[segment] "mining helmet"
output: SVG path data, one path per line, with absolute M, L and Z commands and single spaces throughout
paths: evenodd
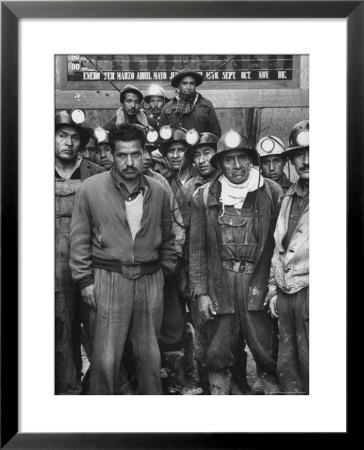
M 191 158 L 192 160 L 194 153 L 195 149 L 199 148 L 201 146 L 208 146 L 216 150 L 217 146 L 217 143 L 219 139 L 215 134 L 209 132 L 205 132 L 200 134 L 198 142 L 190 147 L 186 150 L 185 155 L 186 158 Z
M 256 145 L 256 149 L 260 157 L 263 158 L 269 156 L 280 156 L 285 159 L 285 155 L 283 155 L 285 148 L 283 142 L 277 137 L 272 135 L 268 135 L 261 138 Z
M 285 153 L 287 154 L 291 154 L 291 152 L 297 149 L 301 149 L 309 147 L 309 120 L 303 120 L 294 125 L 290 133 L 288 147 Z
M 126 94 L 126 93 L 130 92 L 136 94 L 139 98 L 141 103 L 143 99 L 144 98 L 142 93 L 138 88 L 131 84 L 128 84 L 121 90 L 120 95 L 120 103 L 122 103 Z
M 55 131 L 62 127 L 68 126 L 77 129 L 80 135 L 81 146 L 85 146 L 89 140 L 89 133 L 86 128 L 84 128 L 80 125 L 85 119 L 85 114 L 82 110 L 76 109 L 71 112 L 64 110 L 57 113 L 55 117 Z
M 176 88 L 178 88 L 179 83 L 181 82 L 184 77 L 189 76 L 193 77 L 195 79 L 196 85 L 197 86 L 201 85 L 203 81 L 203 77 L 197 72 L 193 70 L 188 68 L 185 68 L 181 70 L 172 78 L 171 85 Z
M 109 143 L 109 132 L 101 127 L 97 127 L 94 131 L 94 133 L 97 139 L 97 144 L 104 144 Z
M 144 148 L 146 150 L 150 152 L 151 153 L 159 148 L 157 144 L 148 142 L 146 142 Z
M 166 155 L 171 144 L 177 142 L 181 142 L 187 147 L 188 144 L 186 140 L 186 136 L 187 130 L 183 128 L 174 128 L 169 126 L 165 126 L 160 128 L 160 136 L 163 141 L 160 146 L 159 150 L 163 156 L 167 156 Z M 169 138 L 166 136 L 170 136 Z
M 157 85 L 151 85 L 148 90 L 147 95 L 144 96 L 144 100 L 148 103 L 150 102 L 151 97 L 155 96 L 163 98 L 163 99 L 166 104 L 169 100 L 166 95 L 166 93 L 164 89 L 161 86 Z
M 256 151 L 248 138 L 242 134 L 232 129 L 221 136 L 217 143 L 217 153 L 211 158 L 210 163 L 213 167 L 218 168 L 217 163 L 221 155 L 226 152 L 232 150 L 238 150 L 238 149 L 246 151 L 250 155 L 253 165 L 259 165 L 259 159 L 257 151 Z

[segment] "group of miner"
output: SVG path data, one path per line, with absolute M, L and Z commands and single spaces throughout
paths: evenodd
M 204 81 L 198 72 L 184 68 L 171 80 L 177 94 L 170 100 L 160 86 L 151 86 L 146 96 L 134 85 L 127 85 L 120 91 L 120 108 L 108 123 L 94 129 L 84 127 L 85 114 L 82 110 L 58 111 L 55 118 L 55 240 L 55 393 L 64 395 L 189 394 L 219 395 L 239 394 L 309 394 L 309 120 L 303 120 L 292 127 L 286 147 L 281 139 L 272 135 L 261 136 L 254 145 L 242 132 L 232 129 L 222 134 L 213 104 L 195 89 Z M 249 383 L 247 376 L 247 360 L 255 362 L 257 376 Z M 294 166 L 298 179 L 293 183 L 285 173 L 290 165 Z M 89 363 L 88 371 L 84 370 L 84 353 Z

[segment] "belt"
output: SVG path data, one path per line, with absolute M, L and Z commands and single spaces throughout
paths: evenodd
M 240 261 L 231 261 L 223 260 L 222 262 L 222 266 L 227 269 L 236 273 L 242 273 L 244 274 L 253 273 L 255 265 L 253 263 Z
M 161 268 L 160 261 L 158 260 L 141 264 L 129 265 L 120 263 L 116 261 L 102 260 L 96 257 L 93 257 L 93 264 L 95 268 L 103 269 L 120 273 L 124 277 L 130 279 L 135 279 L 139 278 L 144 275 L 154 273 Z

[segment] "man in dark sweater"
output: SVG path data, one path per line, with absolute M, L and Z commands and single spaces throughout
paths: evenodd
M 111 171 L 96 177 L 89 183 L 83 184 L 77 195 L 72 217 L 70 237 L 71 258 L 70 263 L 73 278 L 79 285 L 83 301 L 95 310 L 95 332 L 90 380 L 90 394 L 115 394 L 120 378 L 120 365 L 127 336 L 130 340 L 138 385 L 139 394 L 161 394 L 160 365 L 160 354 L 157 341 L 162 320 L 164 277 L 175 270 L 176 254 L 169 196 L 162 185 L 153 179 L 142 174 L 143 152 L 146 137 L 140 128 L 125 124 L 114 127 L 110 130 L 109 139 L 114 158 L 114 166 Z

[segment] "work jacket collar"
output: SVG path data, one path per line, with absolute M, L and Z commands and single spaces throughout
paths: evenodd
M 302 198 L 306 197 L 307 195 L 307 193 L 305 192 L 303 184 L 301 179 L 300 179 L 290 187 L 286 194 L 287 196 L 291 196 L 296 195 Z

